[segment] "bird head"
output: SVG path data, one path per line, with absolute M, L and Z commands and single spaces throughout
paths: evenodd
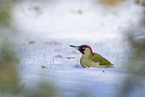
M 83 54 L 92 54 L 90 55 L 94 56 L 94 54 L 91 47 L 87 45 L 82 45 L 78 46 L 70 45 L 70 47 L 72 47 L 78 50 Z

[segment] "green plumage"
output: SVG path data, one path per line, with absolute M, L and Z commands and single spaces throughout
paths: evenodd
M 95 62 L 99 62 L 101 66 L 102 65 L 110 64 L 112 63 L 107 60 L 107 59 L 96 53 L 95 54 L 94 52 L 95 56 L 89 56 L 92 58 L 90 58 L 93 62 L 97 63 Z
M 82 55 L 82 58 L 80 60 L 81 65 L 85 68 L 87 67 L 91 67 L 104 68 L 114 68 L 112 64 L 111 65 L 111 61 L 110 63 L 107 59 L 96 53 L 95 52 L 93 57 L 91 54 L 88 56 L 84 58 Z

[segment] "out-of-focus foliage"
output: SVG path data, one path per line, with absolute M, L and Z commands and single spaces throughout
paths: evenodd
M 16 1 L 17 0 L 0 0 L 0 30 L 4 29 L 8 29 L 13 26 L 11 24 L 12 16 L 12 12 L 11 14 L 12 11 L 11 10 Z
M 103 4 L 109 6 L 114 6 L 118 4 L 122 1 L 125 1 L 123 0 L 99 0 L 101 4 Z
M 11 43 L 7 37 L 7 34 L 6 36 L 5 31 L 7 31 L 11 29 L 12 28 L 11 23 L 12 16 L 11 11 L 11 9 L 14 3 L 14 0 L 0 0 L 0 41 L 1 39 L 0 44 L 0 90 L 2 93 L 5 92 L 12 92 L 12 93 L 16 92 L 17 89 L 18 91 L 18 82 L 19 84 L 16 70 L 16 64 L 17 64 L 19 60 L 18 58 L 11 47 L 12 44 Z
M 118 94 L 114 96 L 117 97 L 129 97 L 127 96 L 132 97 L 129 95 L 135 94 L 137 90 L 139 92 L 139 97 L 144 97 L 145 94 L 143 90 L 143 92 L 140 90 L 144 89 L 145 83 L 144 85 L 145 77 L 145 16 L 144 18 L 143 16 L 142 21 L 139 26 L 135 29 L 131 30 L 128 30 L 129 35 L 128 33 L 127 37 L 128 41 L 130 44 L 131 57 L 128 58 L 128 63 L 125 64 L 128 71 L 130 73 L 129 76 L 125 77 L 123 82 L 121 83 L 122 85 L 117 93 Z M 139 91 L 137 89 L 136 91 L 136 87 L 140 88 Z
M 140 5 L 145 6 L 145 1 L 143 0 L 135 0 L 135 3 Z
M 114 6 L 118 4 L 122 1 L 126 1 L 124 0 L 99 0 L 101 4 L 104 4 L 106 6 Z M 145 6 L 145 1 L 143 0 L 134 0 L 135 3 L 140 5 Z
M 26 89 L 24 89 L 25 85 L 26 84 L 22 85 L 20 84 L 20 80 L 18 77 L 18 73 L 16 69 L 17 68 L 16 66 L 20 61 L 20 60 L 17 56 L 17 54 L 14 49 L 15 48 L 15 44 L 12 41 L 14 40 L 10 39 L 9 38 L 9 34 L 17 34 L 15 33 L 11 33 L 11 31 L 16 27 L 13 27 L 11 23 L 13 18 L 12 11 L 12 10 L 14 6 L 18 1 L 19 0 L 0 0 L 0 97 L 57 97 L 58 95 L 58 93 L 54 87 L 48 82 L 40 82 L 38 85 L 38 87 L 30 91 Z M 39 8 L 35 7 L 36 8 L 34 9 L 39 11 Z
M 30 91 L 25 90 L 27 91 L 23 90 L 25 91 L 22 91 L 22 95 L 24 95 L 26 97 L 58 97 L 58 93 L 59 94 L 57 90 L 56 92 L 56 89 L 49 83 L 45 81 L 40 82 L 38 85 L 39 86 L 34 89 Z
M 3 40 L 5 41 L 0 46 L 2 46 L 0 49 L 1 49 L 0 56 L 0 90 L 4 92 L 15 92 L 18 88 L 18 83 L 19 83 L 18 81 L 16 69 L 16 65 L 19 61 L 18 57 L 16 55 L 13 51 L 10 45 L 10 42 L 6 41 L 8 40 Z

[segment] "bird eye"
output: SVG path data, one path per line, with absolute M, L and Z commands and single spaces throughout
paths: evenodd
M 82 47 L 83 51 L 85 48 L 86 47 Z

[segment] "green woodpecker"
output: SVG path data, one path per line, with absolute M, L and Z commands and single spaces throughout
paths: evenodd
M 80 65 L 81 63 L 82 67 L 87 68 L 85 67 L 89 67 L 93 66 L 91 67 L 102 68 L 114 68 L 112 64 L 110 63 L 112 62 L 110 62 L 106 59 L 100 55 L 96 53 L 93 53 L 93 52 L 90 46 L 86 45 L 77 46 L 71 45 L 69 46 L 72 47 L 78 50 L 82 53 L 82 56 L 80 60 Z

